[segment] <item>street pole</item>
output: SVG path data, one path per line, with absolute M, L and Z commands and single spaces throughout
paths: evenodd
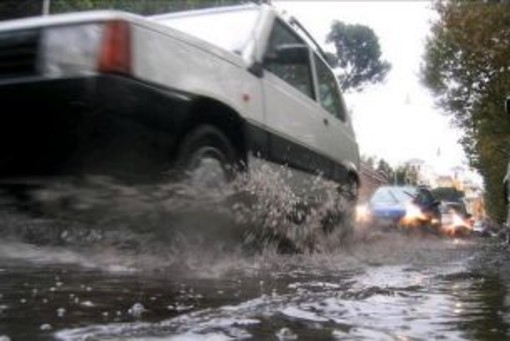
M 45 16 L 49 15 L 50 13 L 51 0 L 43 0 L 43 2 L 42 15 Z

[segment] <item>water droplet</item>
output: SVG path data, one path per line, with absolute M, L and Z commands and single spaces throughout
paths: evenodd
M 297 340 L 298 338 L 296 334 L 291 331 L 291 329 L 285 327 L 285 328 L 280 329 L 276 334 L 277 339 L 280 340 Z
M 83 306 L 88 307 L 92 307 L 96 305 L 93 302 L 89 301 L 84 301 L 80 304 Z
M 40 330 L 44 331 L 48 331 L 52 329 L 52 326 L 49 324 L 44 324 L 40 326 Z
M 57 316 L 59 317 L 63 317 L 65 315 L 66 311 L 66 309 L 61 307 L 62 308 L 58 308 L 57 311 Z
M 140 303 L 136 302 L 128 311 L 128 313 L 136 318 L 140 318 L 143 313 L 145 310 L 144 306 Z

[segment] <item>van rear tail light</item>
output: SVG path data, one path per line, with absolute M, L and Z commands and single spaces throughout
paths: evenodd
M 102 23 L 97 23 L 51 27 L 44 30 L 42 39 L 39 63 L 39 69 L 42 74 L 48 77 L 66 77 L 90 75 L 100 73 L 131 74 L 131 41 L 130 26 L 127 22 L 119 20 L 113 20 Z
M 98 71 L 101 72 L 108 73 L 131 74 L 131 37 L 129 24 L 124 21 L 116 20 L 107 22 L 104 27 L 102 40 L 98 62 Z

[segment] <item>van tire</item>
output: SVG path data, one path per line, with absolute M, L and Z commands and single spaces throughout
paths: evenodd
M 179 146 L 177 154 L 175 167 L 180 177 L 185 180 L 190 180 L 195 183 L 195 180 L 202 181 L 198 178 L 203 177 L 206 186 L 215 186 L 230 182 L 235 179 L 237 162 L 236 151 L 226 136 L 217 128 L 211 125 L 200 125 L 188 133 L 182 140 Z M 201 167 L 207 167 L 206 162 L 211 163 L 212 167 L 211 170 Z M 222 172 L 220 174 L 211 174 L 212 171 Z

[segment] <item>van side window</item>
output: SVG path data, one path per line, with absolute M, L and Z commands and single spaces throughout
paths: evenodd
M 315 99 L 313 85 L 313 81 L 310 62 L 310 51 L 307 45 L 294 33 L 279 20 L 276 20 L 269 39 L 267 50 L 264 57 L 264 65 L 265 69 L 277 76 L 310 98 Z
M 341 100 L 337 81 L 333 73 L 321 58 L 314 54 L 314 58 L 317 72 L 318 84 L 319 101 L 322 107 L 331 114 L 343 121 L 345 121 L 346 117 L 345 109 Z

